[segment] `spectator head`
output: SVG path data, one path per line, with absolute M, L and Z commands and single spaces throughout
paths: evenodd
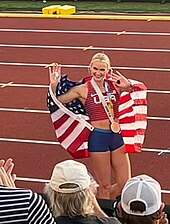
M 156 220 L 159 219 L 163 209 L 164 205 L 162 202 L 161 197 L 161 187 L 159 183 L 154 179 L 149 176 L 145 175 L 141 175 L 132 178 L 128 180 L 124 187 L 122 191 L 121 198 L 121 205 L 123 214 L 122 214 L 124 222 L 127 224 L 132 224 L 136 223 L 141 224 L 149 224 L 156 223 Z
M 46 186 L 45 191 L 48 197 L 51 208 L 54 216 L 66 216 L 73 217 L 78 215 L 93 214 L 92 198 L 94 191 L 97 186 L 96 182 L 92 182 L 92 178 L 89 174 L 87 170 L 85 165 L 79 162 L 72 160 L 67 160 L 57 164 L 54 168 L 49 185 Z

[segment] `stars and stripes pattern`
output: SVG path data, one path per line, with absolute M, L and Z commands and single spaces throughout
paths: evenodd
M 54 95 L 51 89 L 52 88 L 49 88 L 48 97 L 48 105 L 51 115 L 51 117 L 54 127 L 57 138 L 63 148 L 67 150 L 72 156 L 74 158 L 82 158 L 89 157 L 88 146 L 88 138 L 91 132 L 94 128 L 87 120 L 89 120 L 89 116 L 86 116 L 86 112 L 80 100 L 75 100 L 69 103 L 64 105 L 60 103 Z M 78 82 L 73 82 L 69 80 L 67 76 L 63 76 L 61 79 L 56 91 L 56 95 L 60 95 L 66 92 L 71 88 L 75 86 L 81 84 Z
M 146 86 L 142 83 L 134 80 L 130 80 L 130 81 L 132 85 L 132 92 L 130 93 L 124 92 L 122 93 L 120 98 L 119 113 L 119 121 L 123 138 L 125 144 L 126 150 L 129 153 L 137 152 L 141 152 L 143 143 L 144 141 L 146 128 L 147 126 L 147 90 Z
M 50 111 L 52 120 L 57 138 L 62 147 L 68 151 L 72 156 L 74 158 L 83 158 L 89 156 L 88 147 L 88 139 L 91 132 L 95 128 L 88 122 L 89 118 L 86 114 L 85 108 L 81 102 L 77 99 L 69 103 L 64 105 L 58 101 L 58 100 L 54 95 L 50 86 L 48 94 L 48 107 Z M 120 114 L 119 118 L 122 134 L 127 152 L 141 152 L 143 142 L 147 123 L 147 114 L 146 87 L 143 83 L 132 80 L 130 80 L 134 89 L 131 93 L 125 92 L 122 93 L 120 98 L 119 113 Z M 71 88 L 75 86 L 83 83 L 83 81 L 78 82 L 74 82 L 68 79 L 67 74 L 61 77 L 60 83 L 57 87 L 56 94 L 58 96 L 67 92 Z

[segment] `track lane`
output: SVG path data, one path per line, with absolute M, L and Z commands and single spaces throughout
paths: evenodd
M 125 20 L 113 20 L 105 19 L 101 20 L 91 19 L 59 19 L 53 18 L 55 19 L 45 18 L 1 18 L 1 28 L 12 28 L 33 29 L 34 27 L 37 29 L 56 29 L 73 30 L 82 30 L 82 27 L 90 30 L 117 31 L 124 31 L 122 30 L 131 31 L 158 32 L 170 32 L 169 22 L 167 21 L 149 21 Z
M 29 63 L 50 63 L 56 60 L 63 64 L 71 64 L 77 62 L 83 65 L 89 65 L 89 59 L 95 53 L 103 50 L 95 50 L 83 51 L 83 45 L 81 49 L 55 49 L 35 48 L 29 47 L 31 48 L 25 48 L 21 46 L 21 48 L 15 47 L 1 47 L 0 53 L 0 61 L 10 62 L 27 63 L 29 60 Z M 111 60 L 114 61 L 111 63 L 116 65 L 117 66 L 142 67 L 150 67 L 165 68 L 169 68 L 169 53 L 140 52 L 136 51 L 110 51 L 106 50 L 105 53 L 110 55 Z M 70 55 L 74 55 L 74 59 L 72 56 Z
M 0 65 L 1 73 L 1 83 L 7 83 L 11 81 L 14 81 L 14 83 L 22 83 L 42 85 L 48 85 L 49 79 L 48 70 L 44 70 L 44 66 L 38 66 L 39 64 L 37 63 L 33 66 L 29 66 L 31 63 L 26 62 L 27 66 L 11 66 L 5 65 L 7 66 Z M 170 89 L 169 82 L 167 81 L 170 77 L 169 72 L 161 71 L 148 71 L 142 70 L 142 67 L 138 67 L 136 66 L 132 68 L 134 69 L 130 69 L 130 66 L 128 66 L 124 69 L 117 69 L 123 74 L 129 78 L 133 79 L 137 79 L 144 82 L 148 87 L 148 89 L 157 90 L 165 90 L 169 91 Z M 77 81 L 84 77 L 89 75 L 88 72 L 87 68 L 67 68 L 63 67 L 62 70 L 63 74 L 68 74 L 70 78 L 76 81 Z M 47 62 L 43 64 L 47 64 L 51 62 L 47 61 L 45 61 Z M 75 66 L 75 63 L 70 64 Z M 88 64 L 84 65 L 87 66 Z M 121 68 L 123 65 L 122 63 Z M 78 65 L 81 66 L 81 64 Z
M 9 27 L 18 28 L 54 29 L 79 30 L 83 29 L 94 30 L 123 31 L 168 32 L 170 31 L 169 22 L 163 22 L 130 21 L 102 20 L 87 20 L 39 19 L 22 19 L 10 18 L 2 19 L 2 23 L 1 28 L 5 28 Z M 64 159 L 69 158 L 69 156 L 64 150 L 60 151 L 62 147 L 57 147 L 53 145 L 24 144 L 18 143 L 1 142 L 1 153 L 6 158 L 10 156 L 14 157 L 17 165 L 16 168 L 20 176 L 40 178 L 48 179 L 51 174 L 52 165 Z M 4 112 L 0 112 L 3 130 L 1 136 L 6 137 L 38 138 L 49 139 L 55 139 L 55 135 L 48 115 Z M 25 49 L 14 51 L 10 49 L 6 49 L 0 48 L 1 52 L 0 61 L 24 62 L 29 63 L 33 62 L 46 63 L 53 61 L 54 57 L 59 59 L 61 64 L 75 64 L 79 63 L 85 65 L 89 65 L 87 59 L 91 57 L 95 51 L 85 51 L 82 56 L 82 51 L 64 51 L 66 50 L 34 51 L 30 52 Z M 169 172 L 169 155 L 159 156 L 154 153 L 140 153 L 142 154 L 130 155 L 132 162 L 133 176 L 144 172 L 150 174 L 162 183 L 163 188 L 168 189 L 170 185 Z M 143 65 L 143 67 L 158 67 L 162 68 L 169 65 L 168 60 L 168 55 L 158 53 L 154 54 L 132 53 L 115 52 L 111 57 L 113 63 L 117 66 L 132 66 L 136 67 Z M 12 78 L 19 83 L 48 84 L 48 72 L 44 72 L 43 68 L 8 66 L 0 66 L 1 72 L 3 72 L 2 80 L 8 81 Z M 151 148 L 164 148 L 169 146 L 169 126 L 167 121 L 161 121 L 149 120 L 148 125 L 147 134 L 144 147 Z M 150 89 L 156 89 L 169 90 L 169 72 L 159 72 L 126 70 L 122 70 L 125 75 L 130 78 L 138 79 L 145 82 Z M 164 102 L 157 108 L 157 99 L 161 100 L 162 96 L 157 97 L 153 94 L 148 97 L 149 103 L 149 113 L 160 112 L 159 116 L 162 116 L 162 110 L 165 110 L 166 106 Z M 46 96 L 40 90 L 35 100 L 33 97 L 33 102 L 29 102 L 29 94 L 24 96 L 24 87 L 22 91 L 18 90 L 16 95 L 20 93 L 25 97 L 26 101 L 35 106 L 44 107 L 44 100 L 42 105 L 42 97 Z M 10 103 L 6 103 L 11 96 L 15 91 L 14 87 L 7 88 L 0 91 L 4 94 L 5 100 L 0 105 L 13 105 L 13 102 L 18 100 L 12 97 Z M 72 73 L 71 78 L 80 79 L 88 70 L 80 69 L 76 70 L 71 68 L 62 70 L 67 71 Z M 119 36 L 115 42 L 118 47 L 122 44 L 128 45 L 124 36 Z M 140 40 L 134 36 L 127 39 L 131 42 L 129 46 L 138 46 Z M 163 48 L 170 46 L 165 37 L 160 40 L 159 47 Z M 155 37 L 150 36 L 151 40 L 146 45 L 149 43 L 156 47 Z M 81 160 L 84 162 L 91 168 L 90 160 Z M 31 184 L 30 187 L 38 191 L 38 186 Z M 15 103 L 15 105 L 24 106 L 22 101 Z M 41 99 L 41 105 L 33 103 Z M 96 36 L 92 36 L 93 40 L 89 40 L 95 43 Z M 72 34 L 67 43 L 74 39 Z M 143 44 L 143 36 L 141 36 L 141 47 Z M 63 39 L 53 41 L 62 43 Z M 26 183 L 20 182 L 20 187 Z M 168 202 L 168 197 L 166 196 L 165 202 Z M 37 35 L 35 40 L 38 41 Z M 169 113 L 167 108 L 166 113 Z M 63 37 L 61 34 L 59 38 Z M 87 41 L 86 44 L 91 43 Z M 20 41 L 21 37 L 18 36 Z M 111 52 L 105 52 L 110 54 Z
M 0 137 L 2 138 L 17 139 L 24 139 L 40 141 L 57 141 L 55 135 L 52 124 L 49 114 L 35 113 L 13 112 L 4 112 L 0 111 L 2 129 L 0 131 Z M 145 148 L 151 148 L 155 149 L 159 148 L 164 149 L 169 147 L 168 143 L 169 142 L 164 139 L 168 139 L 170 130 L 169 121 L 159 120 L 148 120 L 148 124 L 147 128 L 146 137 L 144 145 Z M 58 147 L 56 144 L 56 148 Z
M 12 112 L 0 112 L 2 129 L 0 130 L 0 134 L 1 138 L 19 139 L 23 139 L 51 141 L 57 141 L 53 129 L 52 123 L 50 119 L 50 115 L 46 114 L 32 113 Z
M 4 106 L 3 107 L 28 109 L 41 110 L 48 110 L 47 105 L 46 99 L 48 90 L 47 88 L 25 88 L 19 87 L 21 88 L 15 87 L 6 87 L 4 88 L 0 88 L 1 94 L 0 104 Z M 5 96 L 9 96 L 8 98 Z
M 169 36 L 153 36 L 152 38 L 148 34 L 147 36 L 143 35 L 126 35 L 124 34 L 120 35 L 96 34 L 84 34 L 76 33 L 78 34 L 64 33 L 50 33 L 46 30 L 47 33 L 35 32 L 0 32 L 0 43 L 7 44 L 21 44 L 48 45 L 81 46 L 111 47 L 124 48 L 141 48 L 139 49 L 146 48 L 161 49 L 163 48 L 168 50 L 170 47 Z M 142 42 L 141 40 L 142 37 Z
M 0 88 L 1 94 L 0 104 L 2 105 L 2 108 L 12 108 L 30 110 L 41 110 L 48 111 L 46 100 L 48 88 L 37 88 L 17 87 L 7 87 L 3 88 Z M 167 105 L 170 105 L 170 99 L 169 94 L 149 93 L 148 94 L 148 102 L 149 106 L 148 111 L 148 116 L 157 117 L 170 117 L 169 114 L 169 110 L 167 110 Z M 10 96 L 7 100 L 6 95 Z

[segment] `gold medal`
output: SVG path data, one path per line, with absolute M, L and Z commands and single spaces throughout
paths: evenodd
M 115 122 L 111 123 L 111 127 L 110 125 L 112 131 L 115 133 L 119 133 L 120 131 L 120 127 L 119 123 Z

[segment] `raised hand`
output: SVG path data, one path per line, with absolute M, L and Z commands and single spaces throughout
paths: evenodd
M 48 68 L 49 69 L 50 83 L 52 85 L 57 85 L 59 83 L 61 75 L 61 65 L 57 63 L 53 63 L 48 65 L 44 68 Z
M 13 160 L 10 158 L 6 160 L 6 161 L 2 159 L 1 161 L 0 159 L 0 184 L 6 186 L 15 188 L 15 182 L 14 184 L 16 177 L 16 176 L 17 175 L 13 174 L 12 173 L 14 166 Z
M 117 90 L 120 90 L 117 92 L 130 91 L 131 89 L 131 84 L 129 80 L 118 71 L 114 71 L 116 72 L 112 72 L 112 73 L 107 75 L 106 79 L 107 79 L 113 82 L 114 85 Z

